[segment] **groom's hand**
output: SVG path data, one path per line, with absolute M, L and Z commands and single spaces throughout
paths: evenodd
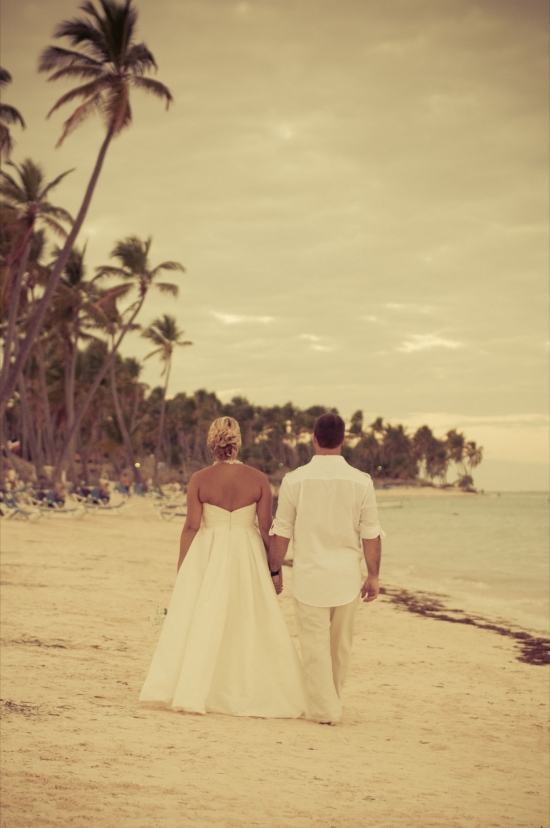
M 271 576 L 272 581 L 274 587 L 277 594 L 281 593 L 283 589 L 283 581 L 282 568 L 277 576 Z
M 364 602 L 370 602 L 376 599 L 379 593 L 379 581 L 378 576 L 369 575 L 365 581 L 361 590 L 361 597 Z

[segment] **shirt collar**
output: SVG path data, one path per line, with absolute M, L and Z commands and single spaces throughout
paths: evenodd
M 327 460 L 332 461 L 336 460 L 337 461 L 344 461 L 344 457 L 341 455 L 324 455 L 316 454 L 312 456 L 312 460 L 318 460 L 325 461 Z

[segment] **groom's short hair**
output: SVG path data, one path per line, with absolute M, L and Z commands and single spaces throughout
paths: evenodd
M 335 448 L 342 444 L 345 434 L 345 424 L 343 420 L 339 415 L 331 413 L 326 413 L 317 418 L 314 425 L 314 434 L 320 447 L 330 449 Z

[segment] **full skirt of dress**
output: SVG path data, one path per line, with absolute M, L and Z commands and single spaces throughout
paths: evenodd
M 307 715 L 307 700 L 301 664 L 281 611 L 268 569 L 263 541 L 255 524 L 256 504 L 231 512 L 209 504 L 204 504 L 202 524 L 179 571 L 155 653 L 139 699 L 141 704 L 192 713 L 212 712 L 243 716 L 293 718 Z

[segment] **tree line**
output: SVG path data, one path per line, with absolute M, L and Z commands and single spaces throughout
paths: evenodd
M 135 91 L 153 94 L 168 106 L 172 100 L 170 89 L 149 75 L 158 68 L 151 50 L 136 39 L 137 11 L 132 0 L 88 0 L 80 6 L 83 16 L 60 22 L 53 35 L 70 46 L 48 45 L 40 56 L 38 68 L 52 81 L 75 78 L 77 85 L 57 100 L 47 117 L 66 105 L 78 103 L 64 124 L 58 146 L 90 117 L 99 116 L 104 124 L 104 136 L 76 218 L 56 201 L 70 169 L 49 180 L 40 163 L 28 158 L 17 164 L 10 159 L 14 144 L 11 127 L 26 128 L 23 116 L 12 104 L 0 103 L 0 148 L 5 160 L 0 178 L 0 319 L 4 356 L 0 376 L 0 424 L 2 428 L 2 468 L 10 464 L 15 453 L 32 463 L 39 478 L 89 483 L 107 459 L 117 474 L 129 467 L 138 483 L 146 470 L 156 483 L 163 466 L 176 469 L 183 479 L 210 461 L 205 438 L 212 419 L 225 413 L 239 420 L 243 434 L 243 460 L 272 475 L 308 462 L 312 454 L 311 433 L 315 418 L 329 409 L 317 405 L 303 410 L 291 404 L 261 408 L 238 396 L 225 405 L 214 394 L 203 390 L 166 399 L 174 350 L 192 345 L 171 314 L 165 313 L 145 325 L 140 320 L 150 290 L 177 297 L 180 285 L 171 278 L 186 271 L 179 261 L 154 262 L 151 239 L 133 235 L 114 241 L 109 261 L 91 272 L 86 260 L 86 248 L 77 244 L 111 142 L 132 124 L 131 98 Z M 450 468 L 455 468 L 459 485 L 472 486 L 472 471 L 481 460 L 483 450 L 454 430 L 439 440 L 426 425 L 411 435 L 403 426 L 384 423 L 380 418 L 365 427 L 362 412 L 353 414 L 343 452 L 350 463 L 379 479 L 404 480 L 424 479 L 446 485 Z M 142 364 L 132 357 L 122 357 L 119 348 L 130 331 L 140 331 L 153 347 L 147 357 L 161 360 L 163 384 L 151 390 L 140 379 Z M 12 79 L 8 71 L 0 68 L 0 85 L 5 89 Z

